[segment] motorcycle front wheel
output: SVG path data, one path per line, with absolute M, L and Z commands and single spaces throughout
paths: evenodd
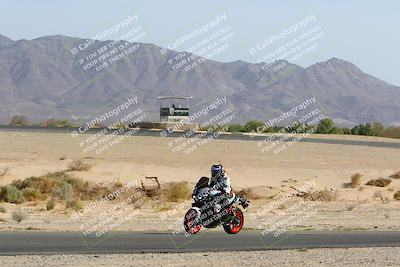
M 193 209 L 191 209 L 185 214 L 184 221 L 184 226 L 185 230 L 187 233 L 192 235 L 198 233 L 200 230 L 202 226 L 201 224 L 196 224 L 195 220 L 197 216 L 197 211 Z
M 243 213 L 240 208 L 236 207 L 232 208 L 232 210 L 234 217 L 229 223 L 223 225 L 224 231 L 229 234 L 237 234 L 242 228 L 244 224 L 244 217 Z

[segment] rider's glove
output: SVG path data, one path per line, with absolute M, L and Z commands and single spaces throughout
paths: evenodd
M 249 206 L 250 202 L 251 201 L 246 200 L 248 199 L 242 198 L 241 203 L 241 204 L 243 208 L 247 208 Z

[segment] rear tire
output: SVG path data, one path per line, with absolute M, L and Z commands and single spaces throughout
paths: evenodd
M 194 222 L 197 216 L 197 212 L 195 209 L 191 209 L 185 214 L 184 221 L 184 226 L 185 230 L 188 234 L 193 235 L 199 232 L 202 226 L 203 225 L 199 224 L 195 225 Z
M 224 224 L 223 227 L 225 232 L 229 234 L 237 234 L 242 228 L 244 224 L 244 217 L 243 213 L 240 208 L 234 207 L 232 210 L 234 217 L 230 223 L 228 224 Z

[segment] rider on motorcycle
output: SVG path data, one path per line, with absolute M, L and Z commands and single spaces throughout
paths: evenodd
M 232 190 L 231 187 L 231 183 L 230 179 L 225 173 L 224 167 L 220 164 L 215 164 L 217 165 L 212 165 L 211 170 L 211 174 L 210 185 L 209 185 L 212 189 L 221 191 L 221 193 L 223 193 L 230 194 Z
M 211 179 L 203 176 L 198 181 L 192 194 L 194 201 L 192 204 L 192 208 L 187 212 L 184 218 L 184 227 L 187 234 L 196 234 L 203 226 L 207 228 L 214 228 L 221 224 L 228 234 L 237 234 L 243 226 L 244 218 L 243 213 L 236 204 L 240 204 L 244 209 L 248 207 L 249 203 L 245 196 L 236 196 L 233 192 L 230 179 L 225 173 L 224 167 L 220 164 L 216 164 L 211 166 Z
M 214 197 L 218 197 L 221 201 L 217 201 L 215 207 L 217 212 L 221 211 L 221 203 L 226 199 L 228 203 L 232 201 L 234 197 L 232 193 L 231 183 L 230 179 L 225 173 L 224 167 L 220 164 L 216 164 L 211 166 L 211 177 L 209 186 L 211 189 L 211 193 Z

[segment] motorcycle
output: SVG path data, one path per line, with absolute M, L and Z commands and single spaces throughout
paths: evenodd
M 184 218 L 184 227 L 187 235 L 193 235 L 199 232 L 202 227 L 209 228 L 215 228 L 218 226 L 222 225 L 225 232 L 229 234 L 237 234 L 242 228 L 244 224 L 244 215 L 242 211 L 237 205 L 241 205 L 245 210 L 249 205 L 249 201 L 243 196 L 239 196 L 232 193 L 230 195 L 222 194 L 217 189 L 208 187 L 209 178 L 203 176 L 196 185 L 192 195 L 193 202 L 192 204 L 192 208 L 187 211 Z

